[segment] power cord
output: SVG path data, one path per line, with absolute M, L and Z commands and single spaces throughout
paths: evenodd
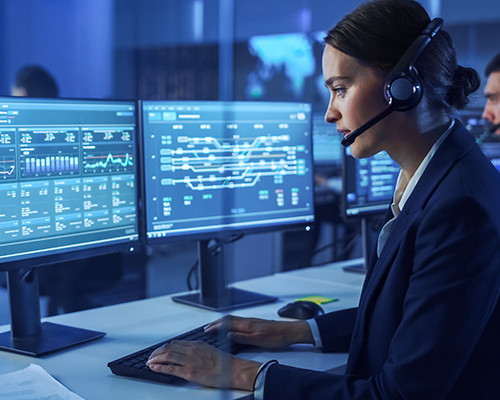
M 308 262 L 316 255 L 320 253 L 333 247 L 337 246 L 338 243 L 345 241 L 345 238 L 340 238 L 340 239 L 316 249 L 304 260 L 300 263 L 298 268 L 314 267 L 319 266 L 332 262 L 339 261 L 336 259 L 326 262 L 320 264 L 312 265 Z M 344 248 L 343 252 L 344 258 L 347 253 L 353 248 L 361 234 L 358 232 L 353 235 L 348 241 Z
M 238 235 L 234 235 L 230 237 L 223 239 L 212 239 L 213 244 L 208 248 L 210 255 L 216 254 L 218 250 L 226 245 L 233 243 L 243 238 L 245 234 L 240 234 Z M 188 272 L 186 281 L 188 289 L 190 291 L 199 289 L 199 278 L 198 274 L 196 274 L 199 263 L 197 259 L 196 262 L 192 266 Z M 194 278 L 194 285 L 191 283 Z

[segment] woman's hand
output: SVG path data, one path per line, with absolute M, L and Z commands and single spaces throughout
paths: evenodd
M 216 388 L 228 388 L 252 391 L 254 383 L 260 363 L 254 361 L 241 359 L 219 350 L 203 342 L 197 341 L 175 341 L 159 348 L 152 353 L 147 363 L 150 369 L 156 372 L 174 375 L 195 383 Z
M 174 375 L 193 382 L 207 386 L 221 388 L 228 388 L 252 391 L 254 383 L 260 363 L 254 361 L 241 359 L 219 350 L 203 342 L 195 341 L 175 341 L 159 348 L 152 353 L 147 363 L 150 369 L 156 372 Z M 209 324 L 205 327 L 205 331 L 220 334 L 226 332 L 228 339 L 235 342 L 272 349 L 282 348 L 295 343 L 313 343 L 313 338 L 308 324 L 304 321 L 276 321 L 253 318 L 246 318 L 227 316 Z
M 295 343 L 307 343 L 314 344 L 314 340 L 308 323 L 304 321 L 277 321 L 252 318 L 244 318 L 232 316 L 226 316 L 207 325 L 204 329 L 208 332 L 222 332 L 227 331 L 227 337 L 232 341 L 239 343 L 257 346 L 272 349 L 276 349 L 285 347 Z

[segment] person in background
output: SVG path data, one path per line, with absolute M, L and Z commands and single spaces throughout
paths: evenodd
M 483 117 L 491 122 L 490 133 L 495 134 L 498 139 L 500 139 L 500 53 L 491 59 L 485 70 L 485 74 L 487 78 L 487 82 L 484 91 L 486 99 L 486 104 L 483 113 Z
M 46 97 L 53 98 L 58 97 L 59 93 L 58 86 L 55 79 L 47 70 L 40 66 L 36 65 L 27 65 L 20 69 L 16 74 L 14 84 L 10 93 L 14 96 L 39 97 Z
M 351 154 L 357 158 L 366 158 L 384 150 L 402 167 L 396 189 L 367 272 L 358 307 L 336 311 L 305 321 L 275 321 L 227 316 L 208 325 L 206 331 L 227 331 L 228 338 L 236 342 L 275 349 L 298 343 L 307 343 L 331 352 L 350 352 L 345 372 L 339 375 L 283 365 L 275 361 L 264 363 L 229 355 L 203 343 L 182 341 L 166 344 L 152 353 L 147 363 L 153 371 L 175 375 L 200 384 L 253 391 L 256 399 L 290 400 L 299 399 L 377 399 L 490 400 L 499 397 L 500 390 L 500 174 L 483 154 L 472 135 L 453 115 L 467 104 L 469 95 L 480 87 L 477 71 L 458 65 L 450 34 L 440 28 L 441 19 L 431 20 L 423 7 L 414 0 L 374 0 L 363 3 L 328 32 L 323 57 L 323 77 L 331 96 L 325 118 L 347 137 L 368 121 L 384 112 L 385 117 L 369 127 L 350 144 Z M 386 94 L 387 83 L 394 82 L 391 72 L 409 48 L 417 55 L 405 72 L 420 78 L 423 97 L 411 102 L 411 107 L 385 113 L 397 97 Z M 432 38 L 419 54 L 412 45 L 424 37 Z M 411 83 L 412 93 L 418 93 L 417 84 Z M 408 82 L 400 81 L 402 89 L 408 88 Z

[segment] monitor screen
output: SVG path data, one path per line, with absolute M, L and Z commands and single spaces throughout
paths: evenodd
M 321 167 L 342 168 L 342 162 L 343 146 L 341 145 L 342 135 L 336 129 L 335 125 L 326 122 L 324 118 L 324 114 L 316 113 L 313 116 L 313 152 L 314 164 Z
M 361 222 L 362 264 L 343 268 L 348 271 L 366 273 L 371 253 L 376 243 L 379 229 L 378 223 L 381 216 L 385 215 L 393 197 L 396 184 L 400 169 L 399 165 L 392 160 L 386 152 L 381 152 L 369 158 L 359 159 L 354 158 L 350 152 L 350 146 L 343 150 L 343 201 L 344 217 L 349 220 L 358 218 Z
M 351 155 L 349 146 L 344 150 L 343 175 L 344 211 L 346 217 L 363 217 L 384 214 L 392 200 L 397 179 L 400 169 L 399 165 L 392 160 L 385 152 L 381 152 L 369 158 L 363 159 L 356 159 Z
M 479 139 L 487 135 L 488 129 L 491 124 L 490 122 L 482 117 L 483 112 L 483 108 L 473 107 L 469 107 L 465 109 L 457 112 L 457 117 L 472 134 L 478 139 Z
M 30 259 L 37 265 L 42 257 L 119 244 L 129 244 L 138 239 L 136 172 L 135 160 L 136 156 L 135 104 L 131 102 L 119 102 L 58 99 L 0 98 L 0 196 L 3 206 L 0 215 L 0 263 Z
M 139 241 L 138 206 L 136 102 L 119 101 L 27 98 L 23 97 L 0 97 L 0 197 L 2 204 L 0 215 L 0 270 L 7 270 L 11 317 L 11 331 L 0 333 L 0 349 L 38 356 L 103 336 L 103 332 L 90 331 L 47 322 L 41 323 L 37 274 L 37 267 L 53 263 L 122 250 L 131 250 Z
M 309 226 L 314 220 L 313 164 L 310 104 L 275 102 L 238 102 L 200 101 L 186 102 L 142 101 L 144 176 L 144 199 L 146 219 L 146 238 L 149 242 L 185 238 L 197 240 L 199 245 L 200 293 L 173 297 L 175 301 L 216 310 L 223 310 L 273 300 L 268 296 L 235 290 L 226 287 L 223 243 L 235 235 Z
M 294 33 L 251 36 L 245 41 L 234 43 L 234 98 L 240 100 L 277 101 L 289 99 L 298 102 L 314 102 L 323 100 L 324 94 L 328 94 L 322 83 L 321 61 L 324 45 L 323 39 L 325 32 L 319 32 L 309 33 L 300 32 Z
M 146 230 L 148 239 L 193 236 L 197 238 L 219 236 L 237 232 L 247 233 L 258 230 L 271 230 L 291 226 L 311 223 L 314 218 L 312 148 L 310 105 L 301 103 L 231 102 L 177 102 L 143 101 L 142 106 L 144 149 Z
M 495 141 L 487 142 L 481 144 L 480 146 L 483 152 L 486 156 L 492 163 L 499 172 L 500 172 L 500 140 Z

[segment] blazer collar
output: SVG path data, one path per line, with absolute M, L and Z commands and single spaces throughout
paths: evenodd
M 455 163 L 467 153 L 475 146 L 475 140 L 472 134 L 464 128 L 460 122 L 456 121 L 455 127 L 439 148 L 427 167 L 393 225 L 389 238 L 379 258 L 375 256 L 371 258 L 371 264 L 366 278 L 364 298 L 369 297 L 372 290 L 390 265 L 389 261 L 397 250 L 403 233 L 411 222 L 425 206 L 427 202 L 439 184 L 449 172 Z
M 450 134 L 441 145 L 427 167 L 400 214 L 406 214 L 415 212 L 423 208 L 440 182 L 448 173 L 455 163 L 473 148 L 475 144 L 475 140 L 473 136 L 459 121 L 455 121 L 455 126 Z

